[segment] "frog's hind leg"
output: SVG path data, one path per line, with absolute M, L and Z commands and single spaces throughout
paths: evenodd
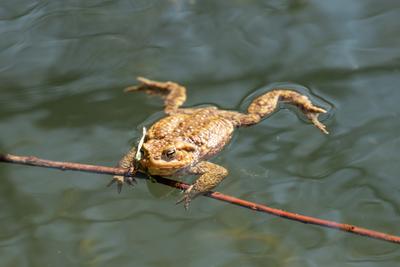
M 248 114 L 244 114 L 238 118 L 238 126 L 247 126 L 255 124 L 262 120 L 266 116 L 270 114 L 275 111 L 280 101 L 288 103 L 293 105 L 299 108 L 314 125 L 324 133 L 328 135 L 328 132 L 325 125 L 321 123 L 318 119 L 319 113 L 326 113 L 326 110 L 312 104 L 308 97 L 299 93 L 295 91 L 283 89 L 275 89 L 264 94 L 258 97 L 252 102 L 248 108 Z
M 125 168 L 129 168 L 129 170 L 130 176 L 113 176 L 113 179 L 109 182 L 108 186 L 110 186 L 115 183 L 117 183 L 117 187 L 118 193 L 120 193 L 122 189 L 123 184 L 134 185 L 132 184 L 137 182 L 136 181 L 131 175 L 134 175 L 136 171 L 135 168 L 135 163 L 136 147 L 132 147 L 128 153 L 119 161 L 118 167 Z
M 157 95 L 161 95 L 164 99 L 164 106 L 165 104 L 164 111 L 168 114 L 172 114 L 178 111 L 179 107 L 185 102 L 186 98 L 186 88 L 183 86 L 176 83 L 170 81 L 164 82 L 160 82 L 147 79 L 142 77 L 137 78 L 141 84 L 136 86 L 132 86 L 125 89 L 124 92 L 139 91 L 144 91 L 149 94 Z

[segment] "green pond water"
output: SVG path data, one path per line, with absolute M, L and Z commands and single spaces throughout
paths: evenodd
M 158 98 L 139 93 L 123 94 L 123 88 L 136 83 L 135 76 L 176 81 L 188 87 L 186 107 L 213 104 L 222 108 L 243 111 L 252 96 L 274 84 L 292 84 L 295 88 L 306 88 L 316 102 L 329 109 L 329 114 L 323 117 L 331 135 L 323 135 L 290 109 L 283 109 L 256 126 L 238 129 L 230 145 L 212 161 L 227 168 L 231 173 L 216 190 L 221 192 L 281 209 L 399 235 L 400 205 L 399 157 L 400 143 L 400 74 L 399 1 L 331 1 L 319 0 L 249 1 L 117 0 L 113 1 L 1 0 L 0 8 L 0 151 L 21 155 L 33 155 L 48 159 L 114 166 L 120 158 L 141 135 L 141 128 L 162 116 L 162 103 Z M 188 212 L 174 203 L 182 194 L 177 190 L 140 180 L 135 188 L 124 188 L 121 194 L 106 186 L 111 176 L 0 164 L 0 266 L 268 266 L 313 267 L 318 266 L 391 267 L 400 265 L 400 247 L 395 244 L 291 221 L 202 197 L 195 199 Z

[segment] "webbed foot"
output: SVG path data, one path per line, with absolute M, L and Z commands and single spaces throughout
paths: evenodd
M 183 202 L 183 203 L 185 210 L 188 210 L 191 201 L 198 193 L 197 194 L 193 191 L 192 190 L 194 186 L 195 185 L 191 185 L 188 189 L 185 190 L 183 197 L 182 197 L 176 202 L 176 206 L 177 205 Z
M 325 134 L 329 134 L 329 133 L 326 128 L 326 125 L 325 125 L 318 120 L 318 115 L 319 117 L 320 113 L 326 113 L 326 111 L 322 109 L 319 109 L 323 111 L 312 112 L 314 111 L 304 111 L 308 119 L 320 130 Z
M 115 183 L 117 183 L 117 189 L 118 193 L 121 193 L 123 185 L 126 184 L 132 186 L 133 186 L 138 183 L 134 177 L 132 177 L 136 172 L 136 171 L 133 167 L 131 168 L 130 168 L 127 176 L 113 176 L 112 180 L 108 183 L 108 187 L 114 184 Z

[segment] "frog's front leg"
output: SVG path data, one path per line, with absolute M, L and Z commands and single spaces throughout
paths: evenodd
M 128 153 L 119 161 L 118 167 L 125 168 L 129 168 L 129 171 L 130 175 L 134 175 L 135 174 L 137 170 L 135 168 L 135 163 L 136 147 L 132 147 Z M 115 183 L 117 183 L 117 187 L 118 193 L 120 193 L 122 189 L 123 184 L 133 185 L 134 181 L 136 184 L 136 181 L 132 176 L 114 176 L 112 180 L 109 182 L 108 186 L 110 186 Z
M 178 199 L 177 204 L 184 202 L 184 206 L 186 210 L 187 210 L 192 199 L 201 194 L 208 192 L 214 188 L 228 175 L 228 171 L 224 167 L 208 162 L 203 161 L 192 167 L 189 171 L 192 174 L 200 174 L 200 177 L 184 192 L 184 196 L 179 200 Z

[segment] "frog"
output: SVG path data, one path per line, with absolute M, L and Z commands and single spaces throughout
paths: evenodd
M 211 162 L 211 158 L 221 152 L 230 141 L 235 130 L 240 127 L 248 127 L 259 123 L 264 119 L 279 109 L 280 103 L 286 103 L 297 107 L 313 125 L 323 133 L 328 134 L 327 128 L 319 119 L 319 115 L 328 112 L 323 108 L 313 104 L 308 96 L 292 89 L 286 88 L 274 88 L 255 98 L 249 105 L 246 112 L 219 109 L 215 106 L 187 107 L 182 107 L 186 99 L 186 87 L 171 81 L 160 82 L 142 77 L 137 77 L 139 84 L 126 88 L 124 92 L 135 92 L 142 91 L 148 94 L 161 96 L 164 101 L 164 110 L 165 116 L 151 125 L 143 137 L 139 151 L 134 145 L 119 162 L 118 167 L 130 169 L 125 177 L 118 175 L 113 177 L 109 184 L 117 183 L 118 193 L 124 184 L 133 185 L 137 182 L 133 176 L 137 172 L 141 172 L 150 176 L 175 177 L 181 177 L 187 175 L 193 175 L 197 178 L 183 193 L 182 197 L 178 199 L 177 204 L 183 202 L 184 208 L 188 209 L 192 199 L 200 195 L 210 192 L 228 176 L 228 170 L 224 167 Z

